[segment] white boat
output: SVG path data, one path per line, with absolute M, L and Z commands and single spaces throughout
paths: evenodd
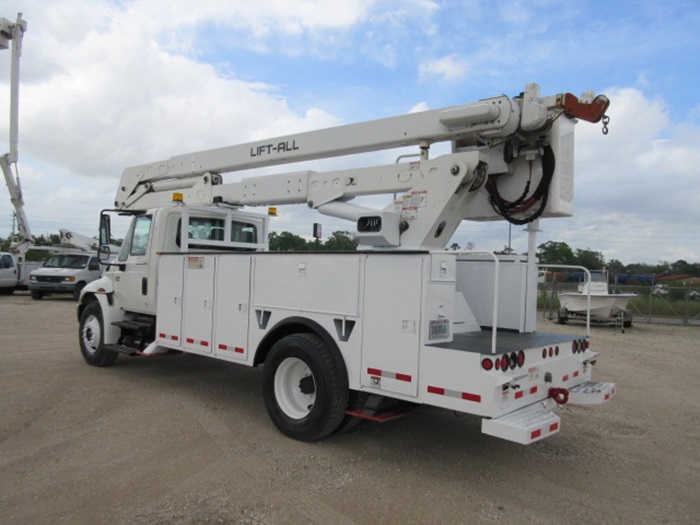
M 573 318 L 585 319 L 590 306 L 590 322 L 623 322 L 624 328 L 632 325 L 632 316 L 627 304 L 638 295 L 636 294 L 613 294 L 609 293 L 606 271 L 590 271 L 591 280 L 582 282 L 578 286 L 578 292 L 563 292 L 558 294 L 560 305 L 558 320 L 562 324 Z

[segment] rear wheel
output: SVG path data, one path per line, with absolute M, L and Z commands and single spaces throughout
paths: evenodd
M 301 333 L 287 336 L 281 339 L 273 346 L 265 363 L 263 375 L 263 394 L 268 414 L 277 428 L 288 437 L 303 441 L 312 441 L 320 439 L 334 432 L 343 421 L 348 403 L 348 386 L 344 363 L 338 353 L 329 348 L 320 337 L 314 334 Z
M 118 353 L 104 348 L 103 337 L 103 320 L 100 304 L 96 301 L 92 301 L 86 305 L 80 317 L 79 332 L 79 340 L 82 356 L 87 363 L 94 366 L 109 366 L 116 360 Z

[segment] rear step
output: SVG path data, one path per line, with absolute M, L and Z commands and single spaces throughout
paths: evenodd
M 559 432 L 560 428 L 560 418 L 551 411 L 552 401 L 543 401 L 520 409 L 498 418 L 482 420 L 482 432 L 486 434 L 522 444 L 529 444 Z
M 146 352 L 130 346 L 121 344 L 107 344 L 103 346 L 105 350 L 113 351 L 131 356 L 160 357 L 167 355 L 180 354 L 180 351 L 168 349 L 165 351 Z
M 596 382 L 586 382 L 579 385 L 572 387 L 569 391 L 568 403 L 572 405 L 590 406 L 602 404 L 610 400 L 616 394 L 616 387 L 615 383 Z
M 399 418 L 409 414 L 416 408 L 416 404 L 408 402 L 398 401 L 382 396 L 371 394 L 360 404 L 363 405 L 353 410 L 347 410 L 346 415 L 369 420 L 376 422 L 384 422 Z

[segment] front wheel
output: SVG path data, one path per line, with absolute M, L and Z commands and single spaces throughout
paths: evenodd
M 84 359 L 88 364 L 95 366 L 109 366 L 116 360 L 118 353 L 104 348 L 103 335 L 103 320 L 100 304 L 96 301 L 92 301 L 86 305 L 80 317 L 79 330 L 79 340 L 81 352 Z
M 40 300 L 44 297 L 44 293 L 42 291 L 38 290 L 31 290 L 30 292 L 32 300 Z
M 288 437 L 303 441 L 312 441 L 320 439 L 334 432 L 343 421 L 348 403 L 348 381 L 342 358 L 325 344 L 323 340 L 315 334 L 300 333 L 286 336 L 274 344 L 266 360 L 263 373 L 263 395 L 268 414 L 277 428 Z

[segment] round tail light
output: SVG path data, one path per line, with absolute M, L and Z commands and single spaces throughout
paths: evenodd
M 517 357 L 517 363 L 518 367 L 522 367 L 524 365 L 525 361 L 525 354 L 523 350 L 522 350 L 518 352 Z
M 509 358 L 507 354 L 506 354 L 501 357 L 501 367 L 502 371 L 507 371 L 509 367 Z
M 482 368 L 487 371 L 492 370 L 493 366 L 493 362 L 490 358 L 486 358 L 482 360 Z

